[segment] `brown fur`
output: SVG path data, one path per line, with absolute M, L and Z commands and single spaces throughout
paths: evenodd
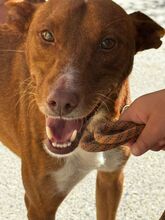
M 59 194 L 56 185 L 50 174 L 58 170 L 65 165 L 65 159 L 52 158 L 44 152 L 42 141 L 46 138 L 45 129 L 45 118 L 44 114 L 48 111 L 45 106 L 47 97 L 61 75 L 62 71 L 66 64 L 70 63 L 79 70 L 78 74 L 74 75 L 74 85 L 81 98 L 81 103 L 77 109 L 71 113 L 68 117 L 81 117 L 88 114 L 95 105 L 100 93 L 106 96 L 111 88 L 110 98 L 105 101 L 113 118 L 118 117 L 121 106 L 126 98 L 128 89 L 125 85 L 126 80 L 132 69 L 134 55 L 140 50 L 152 48 L 158 48 L 161 44 L 160 38 L 164 35 L 164 29 L 150 19 L 146 16 L 140 13 L 134 13 L 128 16 L 121 8 L 109 0 L 89 0 L 86 5 L 83 0 L 65 0 L 57 1 L 50 0 L 49 2 L 36 5 L 27 2 L 17 3 L 8 3 L 7 6 L 9 11 L 8 24 L 0 26 L 0 103 L 0 119 L 1 123 L 0 140 L 22 159 L 22 173 L 23 181 L 26 193 L 25 200 L 28 211 L 28 218 L 31 220 L 53 220 L 58 207 L 65 197 L 67 193 Z M 114 220 L 122 189 L 123 174 L 121 170 L 111 173 L 100 171 L 97 178 L 97 204 L 98 212 L 97 216 L 98 220 Z M 115 47 L 109 52 L 100 51 L 98 47 L 100 40 L 107 35 L 112 37 L 117 40 Z M 39 31 L 49 28 L 55 34 L 56 42 L 54 45 L 46 45 L 39 36 Z M 126 148 L 122 148 L 125 153 L 125 163 L 129 154 Z

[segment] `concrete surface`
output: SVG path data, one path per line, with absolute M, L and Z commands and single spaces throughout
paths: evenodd
M 132 156 L 127 165 L 125 171 L 125 184 L 124 191 L 118 212 L 117 220 L 158 220 L 165 207 L 165 152 L 153 153 L 155 152 L 149 152 L 142 156 L 137 158 Z M 23 200 L 23 191 L 20 172 L 20 162 L 18 158 L 4 147 L 0 147 L 0 220 L 26 220 L 26 212 Z M 138 54 L 135 59 L 134 69 L 131 78 L 131 84 L 132 98 L 134 99 L 139 96 L 146 93 L 165 88 L 165 40 L 164 45 L 158 50 L 152 50 L 141 53 Z M 95 177 L 96 173 L 92 171 L 81 183 L 77 185 L 60 207 L 57 216 L 57 220 L 95 220 Z M 165 26 L 165 1 L 161 0 L 157 1 L 127 0 L 124 1 L 118 0 L 129 12 L 139 10 L 150 15 Z

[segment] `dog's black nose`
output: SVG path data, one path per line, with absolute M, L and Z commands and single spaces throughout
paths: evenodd
M 78 105 L 79 104 L 79 100 L 78 96 L 75 92 L 71 91 L 70 91 L 66 89 L 60 90 L 62 89 L 56 89 L 55 91 L 50 94 L 47 100 L 47 101 L 49 108 L 59 116 L 63 116 L 68 114 L 72 112 Z

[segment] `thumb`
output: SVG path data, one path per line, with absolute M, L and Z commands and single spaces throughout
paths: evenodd
M 138 156 L 142 155 L 143 154 L 149 150 L 150 148 L 146 141 L 145 142 L 145 138 L 144 134 L 141 134 L 137 140 L 131 147 L 131 151 L 133 155 Z
M 146 125 L 141 134 L 138 138 L 136 142 L 131 146 L 131 151 L 135 156 L 139 156 L 143 154 L 154 147 L 155 145 L 156 147 L 158 140 L 157 142 L 159 135 L 159 129 L 157 127 L 153 126 L 153 121 L 151 120 L 149 120 Z
M 124 111 L 121 115 L 119 119 L 119 120 L 126 121 L 130 121 L 140 124 L 144 124 L 145 122 L 138 116 L 137 112 L 139 112 L 138 109 L 138 108 L 135 102 L 133 103 L 125 110 Z

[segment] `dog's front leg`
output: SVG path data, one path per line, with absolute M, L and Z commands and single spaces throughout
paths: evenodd
M 119 203 L 121 197 L 123 186 L 123 174 L 122 170 L 120 170 L 112 173 L 108 172 L 100 171 L 98 171 L 97 179 L 96 192 L 96 198 L 97 216 L 97 220 L 115 220 L 116 218 L 116 214 Z
M 30 200 L 27 195 L 26 193 L 25 195 L 25 203 L 27 208 L 27 212 L 28 220 L 55 220 L 55 218 L 56 212 L 59 206 L 63 200 L 64 199 L 63 196 L 56 196 L 55 200 L 54 198 L 52 205 L 51 203 L 48 205 L 52 207 L 47 207 L 45 203 L 44 205 L 33 204 L 31 197 Z M 45 198 L 45 200 L 47 199 L 49 198 Z M 52 201 L 51 199 L 50 201 Z M 53 208 L 52 206 L 53 204 Z
M 25 202 L 27 209 L 28 214 L 28 219 L 31 220 L 54 220 L 56 212 L 59 206 L 65 197 L 67 193 L 59 193 L 57 188 L 55 178 L 50 174 L 52 173 L 40 173 L 36 172 L 37 167 L 32 167 L 33 162 L 30 166 L 26 166 L 26 164 L 22 164 L 22 170 L 23 182 L 25 189 Z M 41 172 L 41 167 L 39 169 Z

